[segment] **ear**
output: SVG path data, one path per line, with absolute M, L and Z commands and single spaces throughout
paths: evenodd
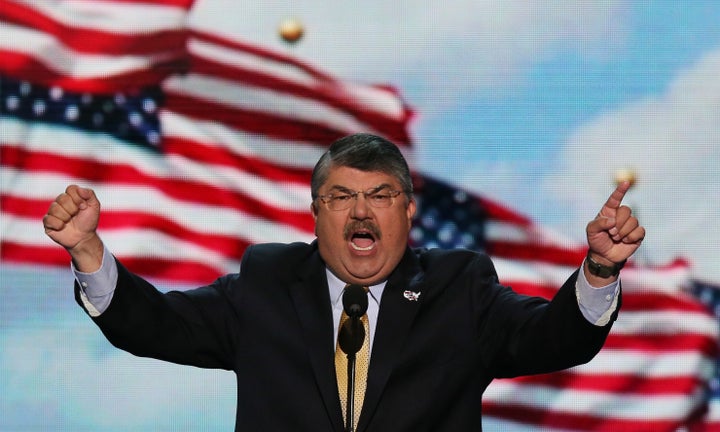
M 408 202 L 406 210 L 407 217 L 409 225 L 412 225 L 412 221 L 417 209 L 417 205 L 415 200 L 413 196 Z
M 318 214 L 319 208 L 313 201 L 310 205 L 311 212 L 315 223 L 314 232 L 314 233 L 317 237 L 317 224 Z

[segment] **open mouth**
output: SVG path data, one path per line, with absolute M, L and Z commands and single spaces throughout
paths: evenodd
M 355 232 L 350 236 L 350 243 L 353 249 L 360 251 L 368 251 L 372 249 L 375 245 L 375 237 L 372 233 L 365 231 L 361 231 Z
M 354 222 L 345 227 L 344 237 L 355 251 L 371 251 L 376 245 L 381 236 L 378 228 L 374 224 L 367 222 Z

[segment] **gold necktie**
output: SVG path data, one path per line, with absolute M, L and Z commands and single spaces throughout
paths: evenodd
M 369 327 L 367 313 L 361 317 L 361 321 L 365 329 L 365 338 L 362 346 L 356 354 L 355 371 L 353 430 L 356 430 L 365 394 L 368 369 L 370 360 L 369 339 Z M 347 372 L 348 368 L 348 361 L 347 356 L 336 342 L 335 364 L 340 400 L 341 401 L 344 424 L 347 423 L 346 414 L 348 399 L 347 401 L 348 376 Z M 349 317 L 343 310 L 340 320 L 340 328 Z

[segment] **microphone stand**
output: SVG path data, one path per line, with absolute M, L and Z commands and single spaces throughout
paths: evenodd
M 347 380 L 348 384 L 347 389 L 346 422 L 345 432 L 354 432 L 354 404 L 355 376 L 356 354 L 363 345 L 365 337 L 365 330 L 360 318 L 356 316 L 349 317 L 340 329 L 339 340 L 340 348 L 346 353 L 347 359 Z
M 354 432 L 354 403 L 355 375 L 356 353 L 351 354 L 347 354 L 348 368 L 347 372 L 348 376 L 347 398 L 346 417 L 346 432 Z
M 343 296 L 343 304 L 345 312 L 349 317 L 341 327 L 339 331 L 338 343 L 343 352 L 347 354 L 347 380 L 348 384 L 347 389 L 346 422 L 346 432 L 354 432 L 354 403 L 356 354 L 363 345 L 365 340 L 365 328 L 360 317 L 366 313 L 368 307 L 367 292 L 361 285 L 348 285 L 344 291 Z

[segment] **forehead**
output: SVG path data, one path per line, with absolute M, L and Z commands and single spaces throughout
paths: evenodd
M 329 170 L 327 179 L 321 188 L 328 190 L 332 188 L 344 188 L 361 191 L 382 185 L 388 185 L 393 188 L 400 188 L 400 182 L 392 175 L 378 171 L 365 171 L 354 168 L 342 166 L 333 167 Z

